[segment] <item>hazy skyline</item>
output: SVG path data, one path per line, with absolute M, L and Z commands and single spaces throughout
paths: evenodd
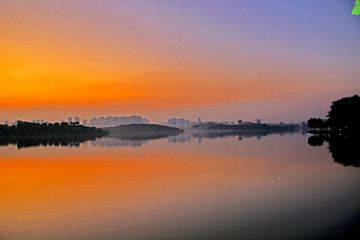
M 235 121 L 239 119 L 254 121 L 255 118 L 261 118 L 266 122 L 298 122 L 313 117 L 325 117 L 332 100 L 360 93 L 360 17 L 351 15 L 354 4 L 354 0 L 232 1 L 75 1 L 12 1 L 0 0 L 0 79 L 2 92 L 0 102 L 0 121 L 43 119 L 58 121 L 77 114 L 81 119 L 102 116 L 141 115 L 153 122 L 160 122 L 172 117 L 182 117 L 195 121 L 199 116 L 204 120 Z

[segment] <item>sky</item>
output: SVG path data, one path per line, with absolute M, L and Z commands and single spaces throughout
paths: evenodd
M 351 16 L 354 0 L 278 0 L 274 1 L 222 0 L 191 0 L 178 1 L 156 0 L 139 1 L 135 0 L 106 0 L 102 1 L 88 0 L 35 1 L 31 0 L 0 0 L 0 124 L 5 121 L 43 119 L 50 121 L 66 120 L 69 115 L 84 118 L 104 116 L 142 115 L 152 122 L 162 122 L 173 117 L 183 117 L 195 121 L 200 116 L 203 120 L 234 121 L 240 119 L 251 122 L 260 117 L 265 122 L 300 122 L 312 117 L 325 117 L 333 100 L 360 93 L 360 16 Z

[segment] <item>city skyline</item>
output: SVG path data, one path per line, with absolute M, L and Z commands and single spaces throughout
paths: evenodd
M 236 121 L 229 121 L 207 120 L 202 120 L 200 116 L 194 121 L 180 117 L 172 117 L 166 121 L 154 122 L 142 116 L 137 116 L 134 115 L 130 116 L 105 116 L 93 117 L 89 119 L 81 118 L 77 116 L 73 117 L 71 116 L 67 117 L 67 120 L 62 120 L 50 122 L 46 120 L 42 119 L 38 119 L 29 121 L 28 122 L 40 124 L 59 123 L 67 123 L 72 124 L 76 123 L 80 125 L 88 126 L 103 127 L 110 127 L 128 124 L 157 124 L 169 126 L 180 127 L 189 127 L 201 124 L 211 123 L 220 124 L 230 125 L 243 124 L 260 124 L 265 123 L 261 118 L 257 118 L 252 121 L 242 120 L 244 119 L 239 119 Z M 285 122 L 281 121 L 279 122 L 266 122 L 266 124 L 291 124 L 299 125 L 307 124 L 303 121 L 299 122 Z M 15 121 L 11 122 L 7 120 L 3 120 L 0 124 L 7 125 L 16 125 L 18 121 L 25 121 L 20 119 Z

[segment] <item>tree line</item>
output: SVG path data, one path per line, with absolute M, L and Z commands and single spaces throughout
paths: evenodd
M 101 129 L 98 129 L 94 127 L 88 127 L 81 125 L 75 123 L 69 124 L 65 122 L 63 123 L 46 123 L 42 124 L 26 122 L 22 121 L 17 121 L 17 125 L 11 126 L 4 125 L 0 125 L 0 136 L 32 136 L 55 135 L 79 135 L 86 134 L 101 135 L 105 135 L 107 132 Z
M 345 97 L 335 101 L 333 101 L 329 111 L 327 115 L 328 119 L 310 118 L 307 123 L 310 128 L 317 129 L 312 132 L 323 131 L 328 132 L 334 134 L 343 134 L 347 135 L 360 134 L 360 97 L 357 95 L 349 97 Z

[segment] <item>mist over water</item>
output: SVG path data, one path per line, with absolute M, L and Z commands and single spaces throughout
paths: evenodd
M 218 239 L 339 239 L 354 231 L 359 222 L 360 211 L 360 169 L 350 164 L 345 166 L 334 160 L 326 142 L 321 146 L 312 147 L 308 143 L 309 136 L 298 133 L 283 133 L 279 134 L 186 132 L 176 135 L 130 139 L 126 136 L 110 136 L 93 139 L 62 139 L 63 144 L 51 144 L 59 140 L 43 140 L 36 146 L 19 147 L 20 140 L 0 141 L 0 239 L 8 240 L 19 239 L 33 240 L 44 239 Z

